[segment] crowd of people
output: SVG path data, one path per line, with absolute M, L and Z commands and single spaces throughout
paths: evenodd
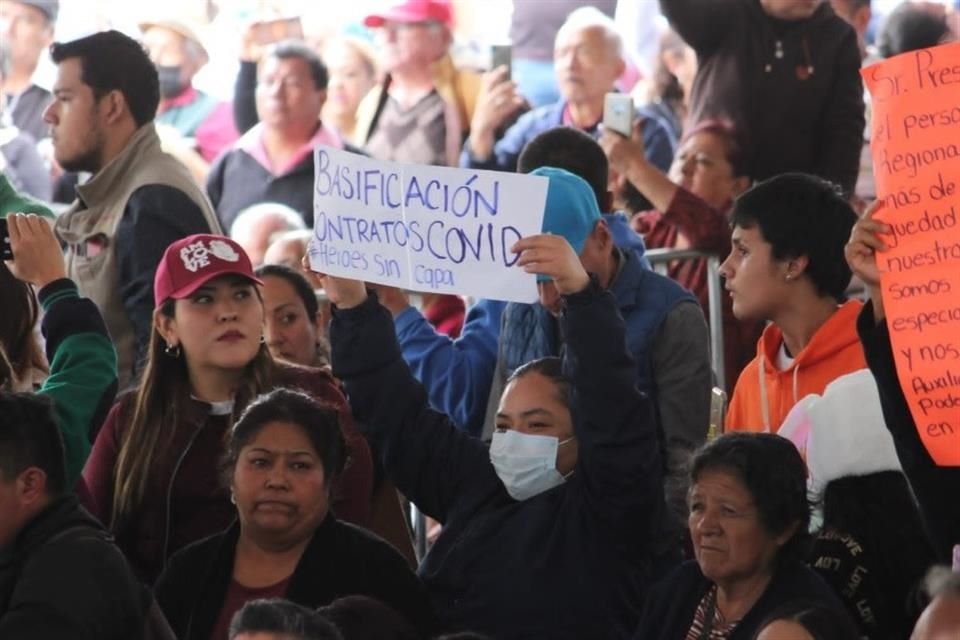
M 620 638 L 676 640 L 948 640 L 960 635 L 960 467 L 938 466 L 924 446 L 897 372 L 876 259 L 891 228 L 880 221 L 869 152 L 870 110 L 860 66 L 958 38 L 960 7 L 905 0 L 874 32 L 870 0 L 658 0 L 665 26 L 652 42 L 632 42 L 614 17 L 628 1 L 513 3 L 514 64 L 481 71 L 457 64 L 453 51 L 455 12 L 450 0 L 400 0 L 365 18 L 363 26 L 316 42 L 294 21 L 252 22 L 243 33 L 232 104 L 194 88 L 196 73 L 217 54 L 187 19 L 158 14 L 140 23 L 139 39 L 113 30 L 55 43 L 59 0 L 0 0 L 0 222 L 11 251 L 0 272 L 0 639 L 219 640 Z M 409 291 L 314 271 L 307 257 L 314 219 L 314 150 L 322 145 L 389 161 L 531 174 L 547 183 L 542 228 L 509 247 L 518 269 L 537 276 L 539 300 L 529 304 Z M 631 132 L 602 126 L 607 94 L 631 93 L 636 102 Z M 725 296 L 712 314 L 707 255 L 719 258 Z M 696 251 L 655 272 L 647 248 Z M 44 50 L 57 68 L 52 91 L 32 81 Z M 659 47 L 652 73 L 637 64 L 636 51 Z M 723 337 L 723 358 L 713 358 L 710 321 Z M 411 534 L 412 507 L 430 527 Z

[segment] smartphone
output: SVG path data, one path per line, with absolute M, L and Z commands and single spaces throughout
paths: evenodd
M 512 45 L 493 45 L 491 48 L 491 70 L 496 69 L 502 66 L 506 66 L 508 73 L 507 77 L 510 78 L 512 73 Z
M 632 98 L 628 95 L 620 93 L 607 93 L 605 96 L 604 106 L 603 125 L 605 129 L 609 129 L 628 137 L 630 136 L 632 132 L 634 113 L 633 102 Z
M 723 426 L 725 415 L 727 399 L 727 395 L 725 391 L 718 387 L 713 387 L 711 394 L 710 413 L 710 420 L 707 438 L 709 442 L 723 433 Z
M 12 260 L 13 256 L 6 218 L 0 218 L 0 259 L 5 260 Z
M 255 23 L 255 37 L 258 44 L 265 45 L 291 39 L 302 40 L 304 36 L 301 19 L 298 17 L 291 17 Z

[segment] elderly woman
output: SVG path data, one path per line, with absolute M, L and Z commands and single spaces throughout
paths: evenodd
M 696 560 L 683 564 L 650 592 L 635 638 L 646 640 L 708 639 L 713 640 L 751 640 L 761 623 L 776 607 L 799 598 L 829 606 L 843 615 L 843 606 L 829 587 L 803 561 L 803 546 L 810 518 L 805 464 L 792 442 L 771 434 L 727 434 L 706 445 L 692 459 L 689 526 Z
M 631 138 L 606 130 L 600 141 L 616 176 L 614 191 L 619 204 L 632 215 L 631 226 L 644 237 L 647 248 L 690 249 L 725 257 L 730 251 L 731 236 L 728 215 L 734 199 L 750 186 L 739 134 L 730 123 L 719 120 L 706 120 L 696 125 L 683 136 L 668 174 L 664 173 L 647 160 L 641 140 L 640 124 Z M 722 302 L 726 380 L 731 386 L 753 354 L 753 348 L 759 335 L 759 323 L 750 320 L 738 321 L 733 313 L 731 300 L 725 296 Z M 706 259 L 672 261 L 668 266 L 668 275 L 695 294 L 704 309 L 708 308 L 708 267 Z
M 423 587 L 399 553 L 381 539 L 361 529 L 337 520 L 330 511 L 331 496 L 346 459 L 346 447 L 336 411 L 299 392 L 279 388 L 251 403 L 231 431 L 222 469 L 239 519 L 225 531 L 191 545 L 174 556 L 155 587 L 158 601 L 179 639 L 225 640 L 233 614 L 249 600 L 280 597 L 310 608 L 325 605 L 342 596 L 361 593 L 383 601 L 413 620 L 423 632 L 432 626 L 432 616 Z

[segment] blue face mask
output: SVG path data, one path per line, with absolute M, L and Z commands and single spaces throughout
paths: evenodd
M 512 430 L 494 431 L 489 453 L 491 461 L 497 474 L 507 491 L 515 500 L 523 501 L 564 483 L 566 479 L 556 468 L 557 454 L 559 447 L 574 439 L 570 438 L 561 442 L 557 437 L 527 434 Z

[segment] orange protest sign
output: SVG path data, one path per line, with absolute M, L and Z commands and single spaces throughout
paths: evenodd
M 871 148 L 878 196 L 886 205 L 876 216 L 894 229 L 886 240 L 890 249 L 877 257 L 882 272 L 881 287 L 899 378 L 921 438 L 934 461 L 940 466 L 960 466 L 960 217 L 960 43 L 903 54 L 864 69 L 862 74 L 872 98 Z

